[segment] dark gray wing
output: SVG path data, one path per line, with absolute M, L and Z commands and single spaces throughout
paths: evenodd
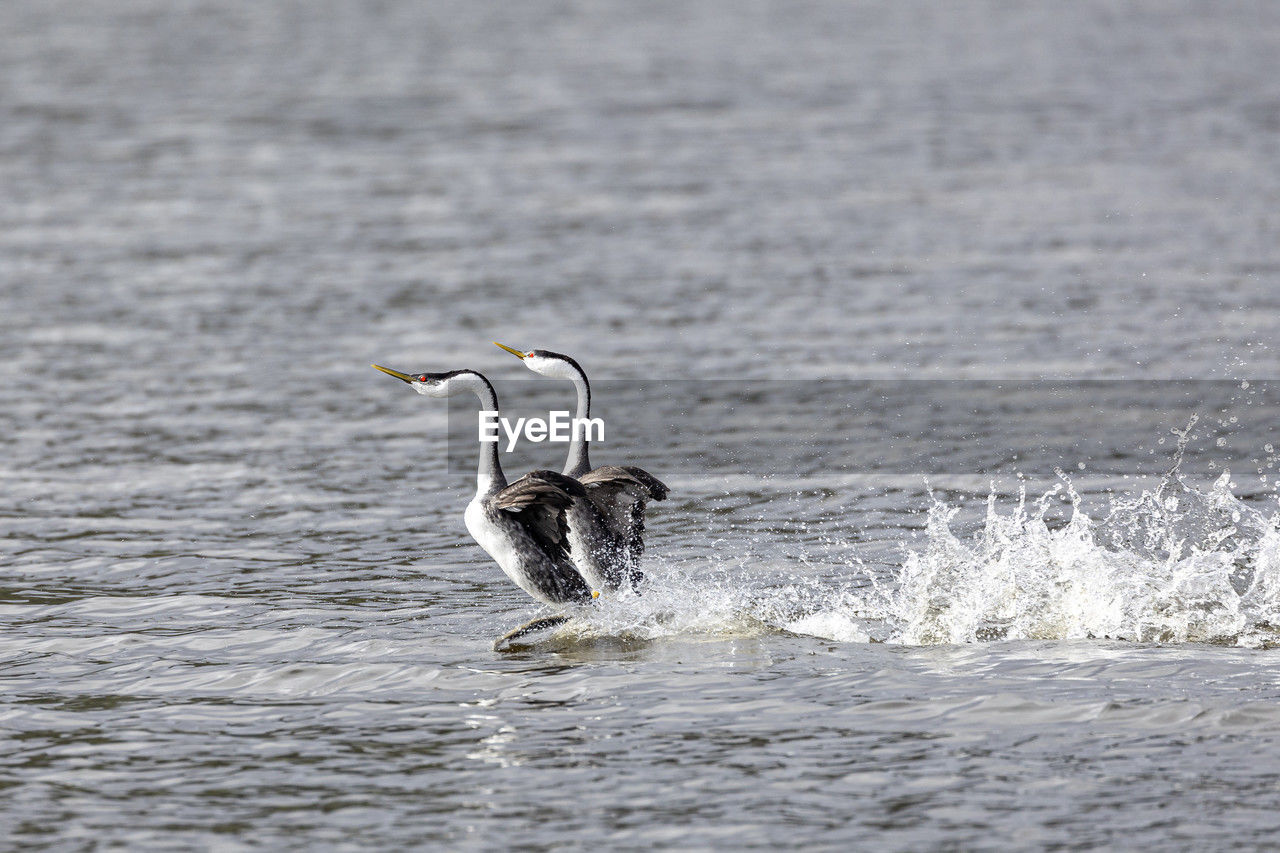
M 610 529 L 622 539 L 627 549 L 630 564 L 633 568 L 642 554 L 645 510 L 649 500 L 665 500 L 669 491 L 668 487 L 648 472 L 634 466 L 602 466 L 583 475 L 580 479 L 588 497 L 604 518 Z
M 584 487 L 576 481 L 552 471 L 534 471 L 514 481 L 495 495 L 492 500 L 495 507 L 514 516 L 547 553 L 567 560 L 569 551 L 565 510 L 575 496 L 586 497 Z

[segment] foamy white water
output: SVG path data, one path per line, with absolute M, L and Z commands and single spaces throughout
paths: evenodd
M 680 565 L 652 561 L 644 595 L 623 594 L 585 610 L 558 633 L 562 636 L 623 636 L 646 639 L 679 634 L 756 634 L 782 630 L 838 641 L 931 645 L 1013 640 L 1122 640 L 1140 643 L 1209 643 L 1268 648 L 1280 639 L 1280 517 L 1274 502 L 1246 505 L 1231 492 L 1229 470 L 1203 491 L 1187 484 L 1177 466 L 1154 487 L 1131 495 L 1109 495 L 1106 515 L 1091 518 L 1068 477 L 1032 501 L 1024 489 L 1006 506 L 996 494 L 989 495 L 981 528 L 961 536 L 951 526 L 961 508 L 932 495 L 923 548 L 900 542 L 905 558 L 900 568 L 887 576 L 858 561 L 818 578 L 792 575 L 792 583 L 778 582 L 789 570 L 803 573 L 803 563 L 758 566 L 719 557 L 715 548 L 706 562 L 693 558 Z M 1066 519 L 1049 519 L 1050 510 L 1065 500 L 1070 506 Z

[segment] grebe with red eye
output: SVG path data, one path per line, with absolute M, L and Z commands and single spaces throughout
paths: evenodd
M 497 443 L 483 443 L 480 448 L 476 494 L 466 509 L 464 520 L 469 533 L 513 582 L 535 599 L 552 605 L 585 604 L 598 595 L 575 567 L 570 555 L 571 541 L 567 519 L 574 507 L 590 506 L 582 483 L 552 471 L 534 471 L 508 484 L 499 462 Z M 486 377 L 472 370 L 408 374 L 375 364 L 374 368 L 403 381 L 425 396 L 446 397 L 462 393 L 475 393 L 483 411 L 499 412 L 496 393 Z M 497 640 L 495 647 L 522 634 L 563 623 L 570 617 L 562 615 L 536 619 Z
M 587 494 L 621 544 L 621 561 L 633 585 L 643 578 L 638 566 L 644 548 L 643 538 L 645 516 L 648 500 L 665 500 L 669 491 L 667 486 L 645 470 L 632 466 L 604 466 L 592 468 L 589 458 L 588 440 L 581 430 L 574 430 L 566 462 L 562 473 L 579 481 L 586 487 Z M 542 350 L 523 352 L 494 341 L 497 346 L 521 359 L 526 367 L 540 375 L 572 381 L 577 393 L 577 418 L 583 420 L 590 418 L 591 390 L 585 371 L 573 358 L 563 354 Z

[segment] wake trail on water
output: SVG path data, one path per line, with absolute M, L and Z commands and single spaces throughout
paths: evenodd
M 753 571 L 742 563 L 652 561 L 643 595 L 624 594 L 604 600 L 562 630 L 584 638 L 610 636 L 649 640 L 675 635 L 717 636 L 787 632 L 843 642 L 883 642 L 912 645 L 956 644 L 1003 640 L 1109 639 L 1145 643 L 1216 643 L 1258 648 L 1280 646 L 1280 513 L 1245 504 L 1233 494 L 1227 470 L 1205 491 L 1188 484 L 1180 473 L 1185 434 L 1173 467 L 1154 489 L 1109 498 L 1109 507 L 1095 519 L 1087 513 L 1069 477 L 1059 470 L 1059 483 L 1033 500 L 1021 489 L 1015 504 L 1003 506 L 995 493 L 989 494 L 981 528 L 965 536 L 953 531 L 959 508 L 931 493 L 923 549 L 910 551 L 890 577 L 854 563 L 833 578 Z M 1071 504 L 1065 520 L 1054 510 L 1066 500 Z

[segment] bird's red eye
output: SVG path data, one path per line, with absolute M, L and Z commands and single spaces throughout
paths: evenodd
M 427 379 L 426 375 L 422 375 L 418 378 L 420 382 L 425 382 Z

